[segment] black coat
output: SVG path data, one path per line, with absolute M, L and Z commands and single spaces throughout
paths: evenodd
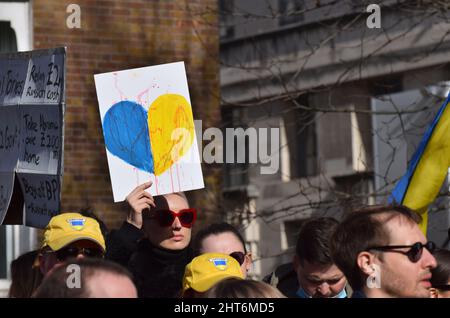
M 297 276 L 292 263 L 289 263 L 278 266 L 274 272 L 264 277 L 263 281 L 279 289 L 286 297 L 291 298 L 297 298 L 296 293 L 299 287 Z
M 184 274 L 185 266 L 193 259 L 193 254 L 190 247 L 179 251 L 173 251 L 160 248 L 153 246 L 148 239 L 143 238 L 144 234 L 141 230 L 126 222 L 125 221 L 120 229 L 111 231 L 107 240 L 107 249 L 106 258 L 117 262 L 128 269 L 132 273 L 139 297 L 152 298 L 156 298 L 179 297 L 182 287 L 182 279 Z

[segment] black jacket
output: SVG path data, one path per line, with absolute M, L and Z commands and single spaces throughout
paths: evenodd
M 185 267 L 193 258 L 193 254 L 190 247 L 179 251 L 172 251 L 153 246 L 148 239 L 145 239 L 143 231 L 125 221 L 120 229 L 111 231 L 107 240 L 107 249 L 106 258 L 117 262 L 128 269 L 132 274 L 138 291 L 139 297 L 152 298 L 178 297 L 180 295 Z
M 297 275 L 293 267 L 292 263 L 288 263 L 278 266 L 274 272 L 270 274 L 263 278 L 263 281 L 279 289 L 286 297 L 291 298 L 297 298 L 296 293 L 299 288 L 298 280 Z

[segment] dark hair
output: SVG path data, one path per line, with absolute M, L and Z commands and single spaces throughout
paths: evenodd
M 395 217 L 402 216 L 411 221 L 417 224 L 421 221 L 421 216 L 404 206 L 396 206 L 390 205 L 386 206 L 378 205 L 373 206 L 368 206 L 352 212 L 340 223 L 332 237 L 331 246 L 333 260 L 345 275 L 353 289 L 362 289 L 366 278 L 357 264 L 357 258 L 360 252 L 367 250 L 370 246 L 379 245 L 385 245 L 389 244 L 389 233 L 384 225 L 390 220 Z M 384 214 L 388 214 L 387 218 L 380 218 Z
M 272 286 L 266 283 L 258 281 L 251 280 L 247 280 L 235 278 L 227 278 L 219 282 L 206 292 L 205 298 L 286 298 L 279 290 Z
M 78 212 L 82 215 L 86 217 L 89 217 L 97 221 L 99 224 L 100 229 L 105 240 L 106 240 L 108 233 L 109 232 L 107 227 L 103 221 L 94 213 L 92 208 L 90 207 L 87 207 L 83 208 Z
M 199 292 L 191 288 L 188 288 L 188 289 L 184 291 L 180 291 L 180 295 L 176 298 L 205 298 L 205 292 Z
M 38 255 L 38 251 L 34 250 L 24 254 L 18 257 L 18 258 L 11 262 L 10 268 L 11 270 L 11 285 L 9 291 L 8 297 L 13 298 L 30 298 L 37 287 L 42 283 L 43 275 L 38 267 L 32 267 Z
M 333 233 L 339 224 L 335 219 L 327 217 L 321 217 L 319 218 L 313 218 L 308 220 L 301 226 L 296 245 L 296 255 L 298 256 L 300 263 L 306 261 L 314 264 L 329 265 L 333 264 L 330 247 L 330 240 Z
M 431 270 L 432 274 L 431 283 L 433 287 L 440 285 L 448 285 L 450 278 L 450 251 L 445 249 L 441 249 L 436 251 L 432 254 L 436 259 L 437 263 L 437 267 Z
M 86 298 L 90 297 L 89 285 L 88 282 L 90 278 L 99 272 L 108 272 L 116 275 L 128 277 L 132 281 L 132 275 L 124 268 L 118 264 L 108 260 L 93 258 L 85 258 L 80 260 L 76 259 L 69 260 L 63 265 L 58 267 L 47 276 L 43 281 L 41 285 L 33 296 L 33 298 Z M 80 269 L 81 284 L 81 288 L 69 288 L 67 285 L 67 281 L 73 272 L 67 270 L 70 265 L 78 265 Z
M 220 223 L 213 223 L 199 231 L 195 236 L 193 243 L 194 255 L 197 256 L 201 254 L 202 243 L 204 239 L 211 235 L 216 235 L 229 232 L 234 234 L 242 244 L 244 249 L 244 252 L 247 253 L 245 242 L 242 236 L 237 229 L 233 226 L 225 222 Z

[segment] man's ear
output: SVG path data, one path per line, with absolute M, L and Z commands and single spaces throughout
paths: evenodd
M 246 256 L 245 254 L 246 262 L 246 269 L 247 273 L 250 271 L 253 263 L 252 254 L 251 252 L 247 252 Z
M 374 255 L 366 251 L 363 251 L 358 254 L 357 259 L 357 264 L 361 271 L 368 276 L 370 276 L 374 274 L 376 270 L 374 261 L 375 257 Z
M 439 293 L 437 289 L 435 288 L 430 288 L 430 298 L 439 298 Z

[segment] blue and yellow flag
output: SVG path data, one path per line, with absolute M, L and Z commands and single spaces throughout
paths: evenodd
M 450 93 L 425 133 L 421 141 L 408 166 L 406 174 L 399 180 L 392 192 L 389 202 L 404 205 L 414 210 L 422 215 L 423 219 L 421 226 L 422 231 L 426 234 L 427 222 L 427 213 L 429 205 L 434 201 L 447 175 L 450 164 L 450 106 L 447 107 L 450 101 Z

